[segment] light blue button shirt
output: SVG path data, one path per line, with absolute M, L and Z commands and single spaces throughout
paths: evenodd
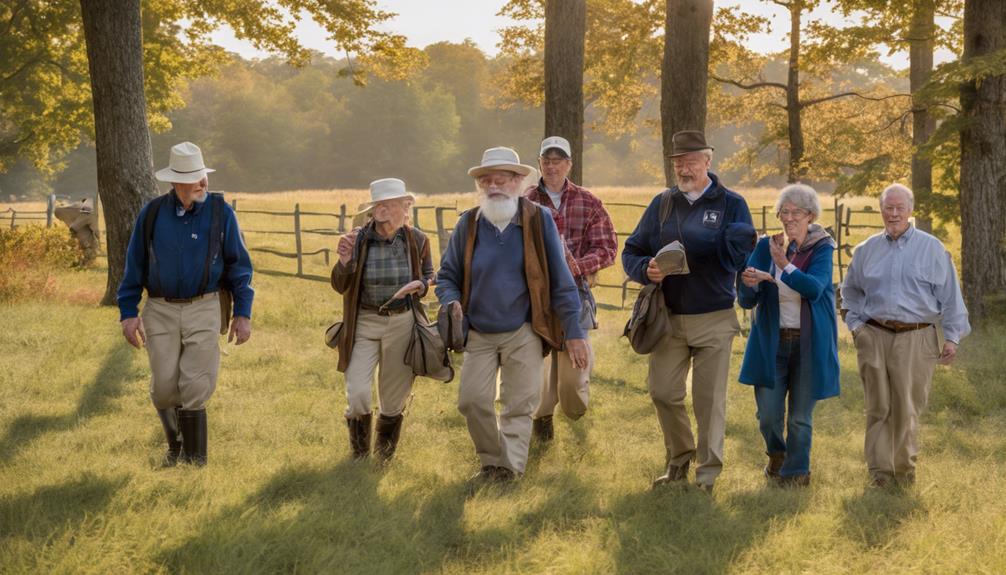
M 956 343 L 969 334 L 971 330 L 956 271 L 951 256 L 939 240 L 928 233 L 910 228 L 895 241 L 885 232 L 874 235 L 857 246 L 842 287 L 842 308 L 847 310 L 845 321 L 850 331 L 855 331 L 869 319 L 895 321 L 907 323 L 936 323 L 941 320 L 945 339 Z

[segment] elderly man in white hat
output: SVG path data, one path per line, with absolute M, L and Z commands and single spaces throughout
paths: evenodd
M 571 149 L 568 140 L 559 136 L 550 136 L 541 141 L 539 161 L 542 176 L 535 186 L 529 187 L 524 193 L 524 197 L 548 209 L 551 213 L 564 244 L 566 259 L 577 286 L 581 303 L 580 324 L 584 330 L 597 329 L 596 307 L 591 288 L 599 271 L 613 264 L 617 253 L 617 237 L 609 215 L 600 200 L 588 190 L 570 181 L 568 177 L 572 168 Z M 566 416 L 575 421 L 586 413 L 589 397 L 589 380 L 593 359 L 592 352 L 586 369 L 574 369 L 566 355 L 554 349 L 546 362 L 540 403 L 534 415 L 533 434 L 538 441 L 549 441 L 554 437 L 553 416 L 557 404 Z
M 339 260 L 331 272 L 332 287 L 343 296 L 343 328 L 338 337 L 338 370 L 344 372 L 348 405 L 345 412 L 353 458 L 362 460 L 371 454 L 371 389 L 375 371 L 379 367 L 378 388 L 379 414 L 375 428 L 374 451 L 383 462 L 394 456 L 400 436 L 404 411 L 415 378 L 411 366 L 403 362 L 415 322 L 411 310 L 413 296 L 418 299 L 426 295 L 433 273 L 429 241 L 422 231 L 407 224 L 414 197 L 401 179 L 385 178 L 370 183 L 371 201 L 361 206 L 371 212 L 371 221 L 341 237 L 338 246 Z
M 458 406 L 465 418 L 482 466 L 473 481 L 510 481 L 525 472 L 534 411 L 538 403 L 542 381 L 543 357 L 552 349 L 565 348 L 573 366 L 580 370 L 588 366 L 588 351 L 584 332 L 579 322 L 580 304 L 575 283 L 566 263 L 562 241 L 549 211 L 520 196 L 523 180 L 534 168 L 521 164 L 516 151 L 501 147 L 486 149 L 480 164 L 467 172 L 476 180 L 480 206 L 464 212 L 460 217 L 443 258 L 436 289 L 438 299 L 458 323 L 467 318 L 469 328 L 461 377 Z M 496 416 L 497 374 L 500 378 L 499 395 L 503 408 Z
M 208 174 L 214 170 L 205 167 L 199 147 L 186 141 L 171 148 L 169 166 L 155 173 L 157 180 L 170 183 L 173 189 L 143 206 L 137 218 L 127 251 L 125 272 L 117 296 L 123 335 L 133 347 L 146 346 L 152 373 L 150 396 L 162 422 L 169 447 L 162 463 L 169 467 L 180 461 L 204 466 L 207 459 L 207 430 L 206 403 L 214 392 L 220 364 L 219 334 L 228 332 L 223 318 L 229 316 L 231 299 L 219 296 L 222 289 L 233 295 L 233 319 L 230 323 L 228 339 L 241 345 L 251 336 L 250 318 L 253 298 L 251 261 L 240 232 L 236 216 L 220 194 L 208 193 Z M 138 308 L 144 288 L 148 294 L 141 317 Z

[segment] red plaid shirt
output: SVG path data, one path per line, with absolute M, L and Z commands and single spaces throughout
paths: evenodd
M 615 260 L 617 252 L 617 238 L 612 222 L 601 201 L 588 190 L 573 183 L 567 179 L 563 187 L 559 211 L 555 208 L 544 188 L 544 183 L 540 180 L 538 186 L 529 188 L 525 191 L 525 197 L 545 207 L 549 208 L 565 244 L 566 258 L 574 278 L 584 278 L 612 265 Z

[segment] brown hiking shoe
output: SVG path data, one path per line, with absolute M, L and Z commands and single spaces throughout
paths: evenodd
M 665 474 L 654 480 L 652 484 L 652 488 L 656 488 L 660 486 L 672 483 L 685 481 L 687 477 L 690 461 L 686 460 L 683 465 L 675 465 L 671 463 L 668 464 Z
M 767 466 L 764 469 L 765 477 L 770 480 L 774 480 L 778 481 L 780 477 L 779 473 L 785 460 L 785 452 L 779 452 L 777 453 L 768 453 L 769 459 Z

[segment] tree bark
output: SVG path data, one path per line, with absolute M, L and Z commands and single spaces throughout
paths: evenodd
M 935 119 L 930 116 L 927 105 L 917 99 L 916 95 L 928 82 L 933 69 L 934 39 L 934 0 L 916 0 L 909 33 L 910 53 L 910 90 L 913 96 L 913 152 L 911 166 L 911 186 L 915 196 L 916 218 L 916 226 L 926 232 L 932 232 L 932 197 L 933 171 L 931 159 L 919 149 L 929 141 L 935 129 Z
M 661 83 L 661 114 L 665 180 L 668 186 L 673 186 L 675 179 L 670 155 L 673 134 L 682 130 L 705 130 L 707 107 L 707 90 L 710 30 L 713 4 L 713 0 L 666 0 L 665 39 Z
M 789 155 L 787 182 L 792 183 L 802 180 L 807 171 L 803 163 L 805 150 L 801 119 L 802 105 L 800 98 L 800 54 L 801 16 L 804 8 L 802 2 L 798 0 L 792 0 L 788 5 L 791 27 L 786 96 L 786 106 L 788 121 Z
M 961 217 L 963 290 L 972 318 L 983 318 L 986 313 L 985 300 L 987 295 L 1006 288 L 1006 250 L 1003 245 L 1006 240 L 1006 143 L 1006 74 L 984 77 L 980 82 L 970 81 L 961 86 L 960 99 L 965 126 L 960 133 L 961 155 Z M 1000 0 L 966 0 L 964 16 L 964 49 L 962 61 L 966 65 L 978 58 L 1006 48 L 1006 4 Z
M 116 292 L 124 273 L 126 248 L 138 213 L 145 202 L 157 195 L 157 188 L 152 173 L 151 147 L 146 114 L 142 50 L 140 0 L 119 0 L 112 2 L 101 0 L 80 0 L 91 82 L 95 124 L 98 189 L 105 216 L 108 260 L 108 278 L 102 305 L 116 304 Z
M 566 138 L 570 143 L 572 155 L 572 169 L 569 177 L 573 182 L 582 184 L 582 167 L 584 104 L 583 87 L 584 45 L 586 30 L 586 0 L 547 0 L 545 4 L 545 38 L 544 61 L 545 137 L 558 136 Z

